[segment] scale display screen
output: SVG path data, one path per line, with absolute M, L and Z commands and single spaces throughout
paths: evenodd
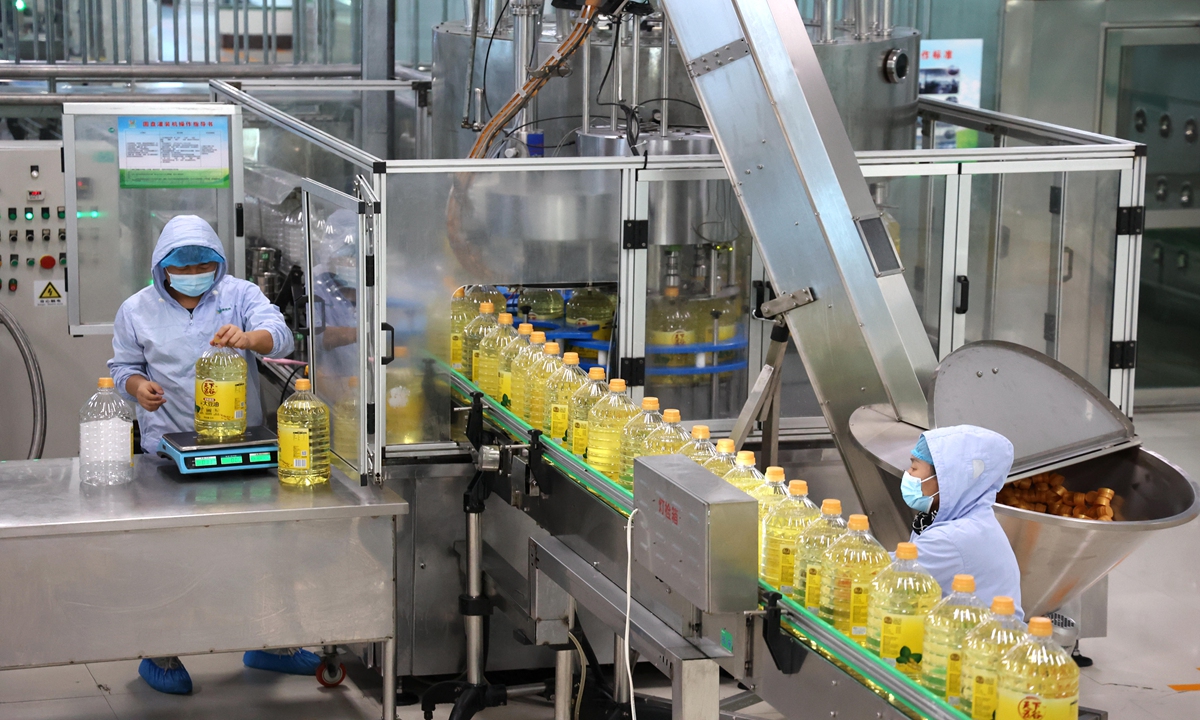
M 242 464 L 244 457 L 241 455 L 229 455 L 220 457 L 220 463 L 222 466 Z
M 214 456 L 208 456 L 202 457 L 189 458 L 193 467 L 215 467 L 217 464 L 217 458 Z
M 264 465 L 272 465 L 276 463 L 275 452 L 244 452 L 225 454 L 188 457 L 184 458 L 185 466 L 189 469 L 223 469 L 241 466 Z
M 275 462 L 274 461 L 271 453 L 250 453 L 249 457 L 249 461 L 251 464 Z

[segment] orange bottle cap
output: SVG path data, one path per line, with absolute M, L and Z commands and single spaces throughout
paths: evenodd
M 642 409 L 648 411 L 657 411 L 659 408 L 659 399 L 656 397 L 644 397 L 641 403 Z
M 975 580 L 973 576 L 968 574 L 960 574 L 954 576 L 952 583 L 952 591 L 956 592 L 973 593 L 975 590 Z
M 498 319 L 498 323 L 501 325 L 511 325 L 513 321 L 513 316 L 509 313 L 505 312 L 499 314 Z
M 672 286 L 664 289 L 663 294 L 665 297 L 672 298 L 678 297 L 680 294 L 680 288 Z
M 1050 637 L 1053 632 L 1053 627 L 1052 623 L 1048 618 L 1039 616 L 1030 619 L 1028 626 L 1029 633 L 1036 637 Z
M 738 452 L 736 456 L 736 464 L 743 466 L 753 466 L 755 463 L 755 457 L 753 452 L 744 450 Z
M 733 453 L 735 449 L 735 445 L 732 439 L 719 439 L 716 444 L 716 448 L 720 453 L 725 454 Z
M 98 379 L 98 389 L 113 389 L 115 386 L 113 378 L 109 377 L 103 377 Z
M 802 480 L 793 480 L 789 482 L 788 487 L 789 493 L 794 496 L 807 495 L 808 491 L 808 486 L 806 481 Z
M 842 506 L 840 500 L 836 499 L 824 499 L 821 506 L 822 513 L 826 515 L 840 515 L 842 511 Z
M 677 409 L 666 409 L 663 413 L 664 421 L 668 423 L 677 423 L 681 421 L 680 411 Z
M 1000 615 L 1015 615 L 1015 604 L 1013 598 L 1006 596 L 994 596 L 990 610 L 994 613 Z
M 530 337 L 531 343 L 536 344 L 546 343 L 545 333 L 541 331 L 532 331 Z
M 904 560 L 916 560 L 918 556 L 917 546 L 913 543 L 909 542 L 900 542 L 897 546 L 895 555 L 897 559 Z
M 485 314 L 489 314 L 494 312 L 494 304 L 489 301 L 484 301 L 480 303 L 479 309 L 481 313 Z
M 560 345 L 556 342 L 547 342 L 544 346 L 543 354 L 549 355 L 553 355 L 557 356 L 560 350 Z
M 579 357 L 577 353 L 573 352 L 568 352 L 564 354 L 563 359 L 564 364 L 569 365 L 579 365 Z
M 691 432 L 691 437 L 700 440 L 706 440 L 710 438 L 710 428 L 706 425 L 693 425 Z
M 589 369 L 588 377 L 592 380 L 605 380 L 605 372 L 604 368 L 598 366 L 594 366 Z
M 521 323 L 518 327 L 518 335 L 531 335 L 533 331 L 533 326 L 528 323 Z
M 311 389 L 311 380 L 305 379 L 297 379 L 295 382 L 295 389 L 298 391 L 307 391 Z
M 765 472 L 765 476 L 768 481 L 775 482 L 783 482 L 785 479 L 785 473 L 783 468 L 778 466 L 769 466 Z
M 858 514 L 851 514 L 848 520 L 848 529 L 856 531 L 864 531 L 869 529 L 869 522 L 866 515 Z
M 619 378 L 612 379 L 609 384 L 610 390 L 615 393 L 620 393 L 626 391 L 626 380 Z
M 461 286 L 454 290 L 452 297 L 456 299 L 463 298 L 465 297 L 465 287 Z
M 397 346 L 394 351 L 394 357 L 399 359 L 403 359 L 408 357 L 409 349 L 405 346 Z

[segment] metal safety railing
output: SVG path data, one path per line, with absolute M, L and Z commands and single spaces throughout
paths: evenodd
M 63 64 L 123 66 L 164 64 L 289 65 L 345 66 L 349 75 L 362 60 L 361 25 L 363 0 L 6 0 L 0 4 L 0 63 L 12 63 L 9 67 L 0 66 L 0 77 L 24 78 L 18 64 Z

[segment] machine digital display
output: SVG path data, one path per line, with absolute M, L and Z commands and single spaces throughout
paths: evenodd
M 243 455 L 229 455 L 220 457 L 220 464 L 224 466 L 227 465 L 237 465 L 243 462 Z
M 193 459 L 193 465 L 196 467 L 213 467 L 217 465 L 217 458 L 214 456 L 207 456 L 205 457 L 197 457 Z
M 249 456 L 251 464 L 258 463 L 268 463 L 272 462 L 272 457 L 271 453 L 251 453 Z

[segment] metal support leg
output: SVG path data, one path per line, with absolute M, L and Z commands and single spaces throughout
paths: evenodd
M 573 670 L 574 650 L 567 649 L 556 652 L 556 666 L 554 696 L 554 720 L 570 720 L 571 714 L 571 704 L 573 685 Z
M 613 700 L 619 704 L 627 704 L 630 698 L 629 693 L 629 679 L 625 660 L 628 655 L 628 649 L 624 638 L 617 634 L 614 639 L 614 663 Z
M 717 720 L 720 716 L 720 705 L 719 688 L 720 684 L 719 669 L 714 660 L 686 660 L 679 664 L 672 678 L 672 720 Z
M 482 519 L 480 513 L 467 513 L 467 595 L 471 598 L 478 598 L 482 596 Z M 480 685 L 483 681 L 483 615 L 469 615 L 464 618 L 466 633 L 466 679 L 470 685 Z
M 782 365 L 789 339 L 789 331 L 781 319 L 777 319 L 771 334 L 771 341 L 764 364 L 739 415 L 730 435 L 737 449 L 741 448 L 757 421 L 764 420 L 764 434 L 763 443 L 764 453 L 770 457 L 772 465 L 778 453 L 779 395 L 781 385 Z M 767 434 L 773 434 L 773 439 Z
M 391 638 L 384 642 L 384 653 L 382 671 L 383 680 L 382 699 L 382 720 L 396 720 L 396 638 Z

